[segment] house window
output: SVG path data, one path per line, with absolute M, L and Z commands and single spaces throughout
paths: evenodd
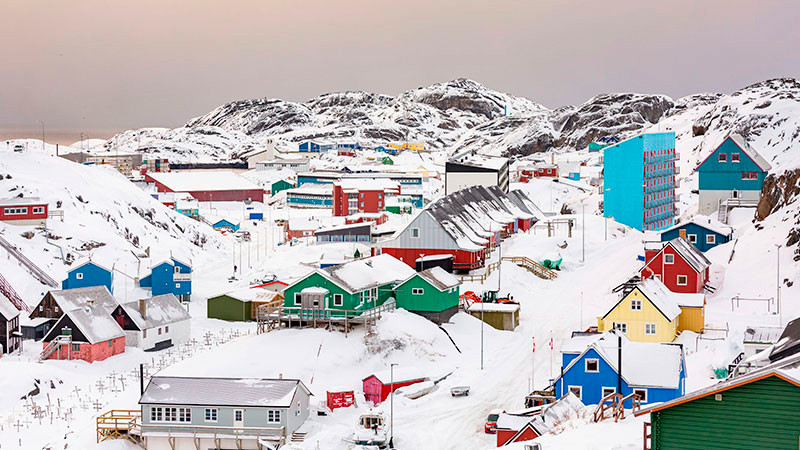
M 689 234 L 688 237 L 688 241 L 693 244 L 697 242 L 697 235 L 695 234 Z
M 208 422 L 217 422 L 218 418 L 218 409 L 216 408 L 205 408 L 205 421 Z
M 176 289 L 179 289 L 180 288 L 180 284 L 178 283 L 176 283 L 175 286 Z
M 143 332 L 143 339 L 146 339 L 147 337 L 147 329 L 144 329 Z
M 709 244 L 715 244 L 715 235 L 709 234 L 710 235 L 706 235 L 706 243 Z
M 654 323 L 645 323 L 645 335 L 655 335 L 656 333 L 656 324 Z
M 568 388 L 569 392 L 573 393 L 578 399 L 582 399 L 582 387 L 580 386 L 569 386 Z
M 334 294 L 333 297 L 333 305 L 335 306 L 339 306 L 339 307 L 343 306 L 343 295 L 341 294 Z
M 633 393 L 638 396 L 640 400 L 643 404 L 647 402 L 647 389 L 643 389 L 639 388 L 633 390 Z
M 111 347 L 113 346 L 113 340 L 109 340 L 108 342 L 108 346 Z
M 632 299 L 631 302 L 631 310 L 634 311 L 641 311 L 642 309 L 642 301 L 638 299 Z
M 179 415 L 178 413 L 179 422 L 191 422 L 191 408 L 179 408 Z
M 80 351 L 80 344 L 76 344 L 75 343 L 71 344 L 71 351 Z
M 243 419 L 243 410 L 237 410 L 234 410 L 234 421 L 237 422 L 241 422 Z
M 718 156 L 718 161 L 722 163 L 727 162 L 727 155 L 723 153 L 720 153 Z
M 742 172 L 741 175 L 741 179 L 744 180 L 757 180 L 758 178 L 758 173 L 756 172 Z
M 674 255 L 672 254 L 665 254 L 664 257 L 664 263 L 667 264 L 673 264 L 674 262 Z
M 606 397 L 616 393 L 616 388 L 612 387 L 603 387 L 602 390 L 602 396 L 601 398 L 605 399 Z
M 268 410 L 268 415 L 267 422 L 270 423 L 280 423 L 281 419 L 281 411 L 279 410 Z
M 150 418 L 151 422 L 159 422 L 163 421 L 163 408 L 159 407 L 153 407 L 150 411 Z
M 590 373 L 598 373 L 599 371 L 599 360 L 597 359 L 586 359 L 585 362 L 585 372 Z
M 165 326 L 165 333 L 168 333 L 169 331 L 169 326 L 167 326 L 169 325 Z
M 677 285 L 682 286 L 686 286 L 688 283 L 688 277 L 685 275 L 677 275 Z
M 418 228 L 412 228 L 411 231 L 411 237 L 414 238 L 419 238 L 420 236 L 420 229 Z
M 76 279 L 80 280 L 83 279 L 83 273 L 76 273 Z
M 624 334 L 628 333 L 627 332 L 627 323 L 620 323 L 614 322 L 613 325 L 613 329 L 621 332 Z
M 424 293 L 424 289 L 422 288 L 412 288 L 412 295 L 423 295 Z
M 180 273 L 180 268 L 179 266 L 175 266 L 174 269 L 174 273 Z
M 364 208 L 362 207 L 364 207 L 364 202 L 360 202 L 360 207 Z
M 43 305 L 40 305 L 39 307 L 39 311 L 42 312 L 43 310 Z
M 738 153 L 732 153 L 731 156 L 731 162 L 734 163 L 739 163 L 740 161 L 740 154 Z
M 59 308 L 58 306 L 54 306 L 54 311 L 55 313 L 59 313 Z
M 364 193 L 360 193 L 360 198 L 364 199 L 362 198 L 364 198 Z
M 162 330 L 159 326 L 158 331 L 158 335 L 161 335 L 162 334 Z
M 301 294 L 298 292 L 297 291 L 294 295 L 294 304 L 297 306 L 301 305 Z

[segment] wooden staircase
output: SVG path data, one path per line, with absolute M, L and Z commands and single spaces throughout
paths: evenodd
M 291 442 L 296 443 L 300 443 L 304 442 L 307 436 L 307 432 L 302 432 L 294 431 L 296 432 L 292 432 L 291 438 Z
M 21 298 L 6 279 L 0 273 L 0 293 L 7 297 L 18 310 L 30 313 L 31 309 Z
M 48 344 L 43 350 L 40 355 L 40 360 L 45 360 L 55 352 L 60 349 L 61 345 L 71 345 L 72 341 L 72 335 L 59 335 Z
M 139 444 L 141 439 L 141 431 L 140 427 L 141 415 L 141 410 L 111 410 L 99 415 L 96 419 L 96 442 L 99 443 L 106 440 L 125 439 L 135 444 Z
M 641 409 L 641 398 L 636 394 L 632 393 L 624 397 L 618 393 L 612 393 L 602 399 L 599 403 L 593 414 L 593 422 L 597 423 L 609 418 L 613 417 L 615 422 L 625 418 L 624 404 L 629 400 L 632 402 L 632 410 L 637 411 Z
M 551 280 L 557 278 L 557 273 L 554 271 L 545 267 L 537 262 L 527 257 L 521 256 L 501 257 L 502 261 L 510 261 L 521 267 L 526 269 L 540 278 L 547 280 Z

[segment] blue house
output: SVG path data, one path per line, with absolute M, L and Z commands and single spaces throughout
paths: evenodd
M 143 288 L 149 288 L 152 292 L 152 296 L 171 294 L 175 295 L 180 301 L 189 301 L 191 298 L 191 292 L 192 288 L 191 277 L 192 270 L 190 265 L 174 258 L 170 258 L 155 265 L 151 268 L 151 273 L 140 279 L 139 286 Z
M 589 334 L 579 333 L 563 344 L 562 351 L 562 372 L 554 381 L 557 399 L 571 391 L 587 405 L 596 404 L 609 395 L 618 392 L 624 396 L 634 393 L 638 394 L 642 403 L 664 402 L 684 395 L 686 370 L 683 348 L 678 344 L 632 342 L 623 335 L 615 332 L 607 332 L 600 334 L 595 333 Z M 622 370 L 618 369 L 621 354 Z
M 746 143 L 743 137 L 737 134 L 731 134 L 697 167 L 699 194 L 699 210 L 701 214 L 707 215 L 719 210 L 720 206 L 725 203 L 726 213 L 728 207 L 739 206 L 756 206 L 760 198 L 763 181 L 771 167 L 765 159 Z
M 62 289 L 71 289 L 96 286 L 105 286 L 109 291 L 113 293 L 113 268 L 110 270 L 89 260 L 80 264 L 68 271 L 67 278 L 62 281 Z
M 604 148 L 604 215 L 640 231 L 651 230 L 656 231 L 671 227 L 678 212 L 675 206 L 675 194 L 677 169 L 675 163 L 678 156 L 675 150 L 675 132 L 643 134 Z
M 660 236 L 662 242 L 668 242 L 678 237 L 682 237 L 695 246 L 700 252 L 705 252 L 716 246 L 730 241 L 732 233 L 731 229 L 719 223 L 712 223 L 710 219 L 701 219 L 695 218 L 687 222 L 675 225 L 663 231 Z
M 237 223 L 235 224 L 225 219 L 222 219 L 212 225 L 212 228 L 216 230 L 221 230 L 226 229 L 235 232 L 239 230 L 240 225 Z

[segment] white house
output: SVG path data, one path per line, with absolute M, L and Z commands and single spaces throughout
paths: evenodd
M 126 346 L 136 347 L 146 350 L 158 350 L 183 343 L 190 339 L 190 316 L 186 309 L 173 294 L 164 294 L 132 302 L 121 304 L 113 311 L 112 315 L 125 332 L 126 338 Z

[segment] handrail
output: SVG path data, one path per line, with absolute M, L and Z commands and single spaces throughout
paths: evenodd
M 18 259 L 19 262 L 28 269 L 31 274 L 41 282 L 53 288 L 58 288 L 59 284 L 40 268 L 21 253 L 18 249 L 0 236 L 0 246 L 4 248 L 11 255 Z

